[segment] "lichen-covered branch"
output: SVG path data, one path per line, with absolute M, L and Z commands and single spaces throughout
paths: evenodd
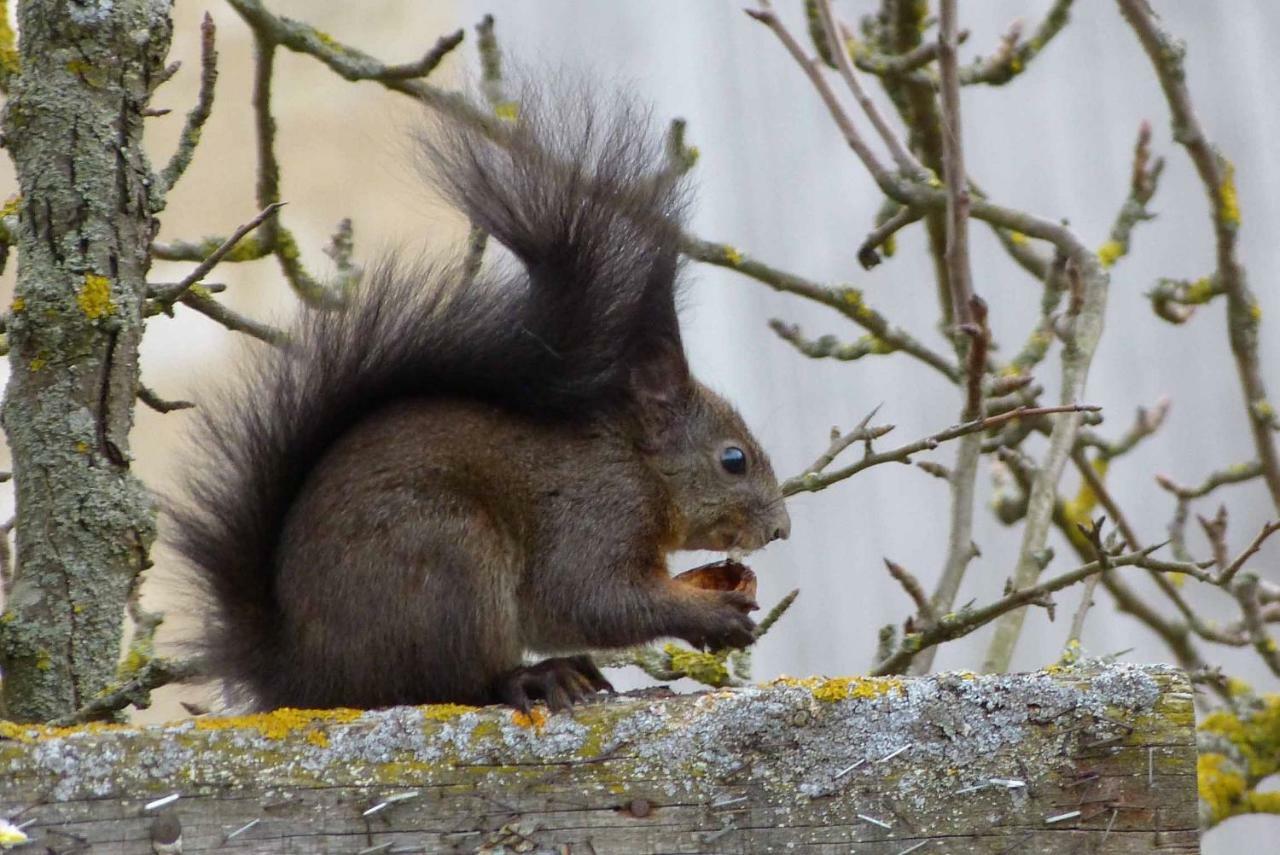
M 37 845 L 62 846 L 70 828 L 98 853 L 151 851 L 153 830 L 180 831 L 185 855 L 227 851 L 483 850 L 637 852 L 723 851 L 815 853 L 847 849 L 896 855 L 906 850 L 975 853 L 1002 849 L 1060 855 L 1085 849 L 1121 853 L 1193 849 L 1198 842 L 1193 701 L 1187 677 L 1168 667 L 1090 664 L 1086 667 L 1019 675 L 944 674 L 926 678 L 786 678 L 761 686 L 696 695 L 619 697 L 580 707 L 571 715 L 443 705 L 360 712 L 291 710 L 146 728 L 93 725 L 77 728 L 4 727 L 0 752 L 0 813 L 22 812 L 23 832 Z
M 907 635 L 889 657 L 877 663 L 872 670 L 872 675 L 902 674 L 920 652 L 968 634 L 993 621 L 1025 609 L 1029 605 L 1046 605 L 1050 594 L 1084 581 L 1105 571 L 1121 567 L 1136 566 L 1163 573 L 1184 573 L 1208 582 L 1209 576 L 1194 563 L 1157 561 L 1150 554 L 1160 548 L 1162 544 L 1143 550 L 1099 559 L 1030 586 L 1022 588 L 1015 587 L 999 599 L 985 606 L 965 609 L 944 616 L 920 632 Z
M 206 12 L 201 25 L 201 68 L 200 85 L 196 103 L 188 115 L 179 139 L 178 147 L 165 167 L 158 176 L 159 184 L 158 191 L 161 196 L 167 195 L 187 168 L 201 137 L 202 130 L 212 111 L 217 73 L 216 28 L 210 15 Z
M 1072 304 L 1068 307 L 1062 359 L 1061 404 L 1066 405 L 1083 399 L 1089 369 L 1102 332 L 1109 278 L 1096 257 L 1091 254 L 1075 254 L 1067 271 Z M 1028 493 L 1028 502 L 1019 556 L 1012 576 L 1014 589 L 1029 587 L 1042 570 L 1039 558 L 1045 548 L 1056 504 L 1058 484 L 1064 467 L 1075 444 L 1081 419 L 1076 413 L 1055 420 L 1049 440 L 1049 447 L 1040 463 Z M 1025 618 L 1025 610 L 1020 609 L 1003 616 L 998 624 L 984 661 L 984 671 L 1007 670 Z
M 1026 70 L 1029 64 L 1065 26 L 1069 19 L 1073 0 L 1057 0 L 1027 40 L 1021 40 L 1021 24 L 1015 24 L 1005 36 L 1000 47 L 989 57 L 978 59 L 960 72 L 960 82 L 964 85 L 984 84 L 997 86 L 1007 83 Z
M 1246 413 L 1264 479 L 1276 509 L 1280 512 L 1280 459 L 1275 440 L 1276 409 L 1267 396 L 1258 355 L 1258 341 L 1261 311 L 1247 283 L 1245 271 L 1236 256 L 1236 239 L 1241 220 L 1234 165 L 1217 151 L 1206 136 L 1195 113 L 1186 81 L 1183 45 L 1161 28 L 1146 0 L 1117 0 L 1121 11 L 1149 57 L 1170 109 L 1174 139 L 1184 146 L 1199 175 L 1210 204 L 1210 218 L 1216 242 L 1216 284 L 1227 295 L 1228 334 L 1245 401 Z
M 163 310 L 170 307 L 200 281 L 246 236 L 279 210 L 283 203 L 275 202 L 265 208 L 251 220 L 238 228 L 220 245 L 205 258 L 181 281 L 165 289 L 153 289 L 150 296 Z
M 1099 258 L 1104 267 L 1111 267 L 1129 252 L 1132 232 L 1137 223 L 1155 218 L 1145 207 L 1156 191 L 1164 165 L 1163 158 L 1150 159 L 1150 147 L 1151 129 L 1149 123 L 1142 122 L 1135 145 L 1129 194 L 1117 215 L 1108 240 L 1098 251 Z
M 885 318 L 867 304 L 860 290 L 850 287 L 841 288 L 829 287 L 772 267 L 745 255 L 731 245 L 714 243 L 686 234 L 681 239 L 681 251 L 692 259 L 734 270 L 782 292 L 794 294 L 827 305 L 859 324 L 887 346 L 906 352 L 935 369 L 954 382 L 960 377 L 959 369 L 948 359 L 932 350 L 902 329 L 891 325 Z
M 1252 690 L 1237 681 L 1231 681 L 1229 703 L 1207 715 L 1198 727 L 1197 740 L 1199 751 L 1197 769 L 1201 826 L 1207 830 L 1233 816 L 1254 813 L 1280 814 L 1280 792 L 1258 790 L 1258 786 L 1268 777 L 1280 773 L 1280 694 L 1255 695 Z

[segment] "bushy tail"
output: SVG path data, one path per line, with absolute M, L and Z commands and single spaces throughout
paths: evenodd
M 210 675 L 227 679 L 233 698 L 251 702 L 277 673 L 279 609 L 275 589 L 278 541 L 289 512 L 307 478 L 337 439 L 395 399 L 447 396 L 483 399 L 535 418 L 574 419 L 627 402 L 629 371 L 658 348 L 680 348 L 674 298 L 681 192 L 665 174 L 661 147 L 644 112 L 624 102 L 599 111 L 585 98 L 548 112 L 529 94 L 522 100 L 522 117 L 498 143 L 466 127 L 451 126 L 423 143 L 431 177 L 471 220 L 511 250 L 525 269 L 504 275 L 485 273 L 468 283 L 457 265 L 434 267 L 387 260 L 367 273 L 360 288 L 340 311 L 304 309 L 287 346 L 259 355 L 235 390 L 210 403 L 196 444 L 208 451 L 201 468 L 192 472 L 188 502 L 174 510 L 174 543 L 192 567 L 210 612 L 197 647 Z

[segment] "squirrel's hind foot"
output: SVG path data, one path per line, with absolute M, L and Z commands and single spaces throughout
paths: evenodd
M 615 690 L 588 655 L 550 658 L 534 665 L 518 667 L 503 674 L 495 683 L 494 698 L 496 702 L 510 705 L 528 714 L 534 701 L 543 700 L 553 712 L 570 709 L 572 705 L 585 699 L 587 695 L 601 691 L 612 694 Z

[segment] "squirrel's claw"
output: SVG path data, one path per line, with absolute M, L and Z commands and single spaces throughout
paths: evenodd
M 542 700 L 554 712 L 571 709 L 573 704 L 581 702 L 589 695 L 599 691 L 615 693 L 614 688 L 587 655 L 552 658 L 533 665 L 519 667 L 505 673 L 495 684 L 494 698 L 497 702 L 509 705 L 528 715 L 534 701 Z

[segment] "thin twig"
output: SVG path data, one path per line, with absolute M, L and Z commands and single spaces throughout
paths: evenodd
M 889 126 L 874 103 L 867 95 L 856 77 L 848 52 L 841 43 L 842 27 L 836 21 L 830 5 L 830 0 L 817 0 L 819 14 L 828 38 L 829 49 L 836 61 L 836 66 L 846 85 L 886 146 L 899 169 L 908 174 L 926 178 L 930 173 L 911 153 Z
M 193 408 L 196 406 L 193 402 L 182 400 L 171 401 L 163 399 L 153 390 L 139 382 L 137 394 L 138 399 L 151 409 L 162 414 L 180 410 Z
M 939 57 L 944 181 L 947 195 L 945 265 L 952 310 L 951 316 L 957 331 L 956 341 L 957 354 L 966 364 L 965 398 L 960 420 L 967 422 L 984 419 L 982 385 L 990 339 L 986 305 L 972 289 L 968 234 L 970 202 L 965 164 L 957 66 L 957 39 L 956 0 L 942 0 L 940 10 Z M 947 555 L 931 601 L 935 613 L 950 612 L 968 567 L 978 551 L 973 542 L 973 510 L 979 459 L 982 451 L 982 434 L 977 431 L 965 436 L 958 445 L 949 481 L 951 499 Z M 932 666 L 935 649 L 930 648 L 913 662 L 913 672 L 926 673 Z
M 229 329 L 246 334 L 272 345 L 282 346 L 288 342 L 288 335 L 283 331 L 239 314 L 221 303 L 196 291 L 189 291 L 180 298 L 179 302 L 210 318 Z
M 193 660 L 176 660 L 164 658 L 155 658 L 148 661 L 131 679 L 107 689 L 75 712 L 48 722 L 54 726 L 66 726 L 98 719 L 131 705 L 144 709 L 149 703 L 150 692 L 165 685 L 190 680 L 200 675 L 199 664 Z
M 1265 541 L 1273 534 L 1280 530 L 1280 520 L 1266 524 L 1250 544 L 1240 555 L 1224 568 L 1215 583 L 1221 586 L 1228 586 L 1247 560 L 1257 553 Z
M 767 265 L 744 254 L 732 246 L 706 241 L 689 234 L 681 236 L 681 251 L 689 258 L 733 270 L 767 285 L 778 291 L 804 297 L 832 308 L 861 326 L 893 349 L 904 351 L 938 371 L 954 382 L 960 377 L 960 370 L 944 356 L 932 350 L 901 328 L 891 325 L 885 317 L 868 305 L 859 289 L 829 287 Z
M 238 228 L 219 246 L 182 280 L 168 289 L 154 294 L 153 299 L 163 308 L 172 306 L 176 302 L 216 266 L 222 258 L 232 251 L 241 240 L 275 214 L 286 203 L 274 202 L 263 209 L 252 219 Z
M 1259 580 L 1255 574 L 1244 574 L 1232 585 L 1232 592 L 1240 605 L 1244 618 L 1244 623 L 1255 650 L 1275 676 L 1280 677 L 1280 646 L 1268 633 L 1261 613 L 1257 591 Z
M 211 113 L 217 77 L 216 27 L 210 14 L 206 12 L 201 25 L 201 69 L 200 84 L 196 103 L 188 114 L 175 152 L 158 177 L 158 190 L 161 196 L 167 195 L 188 167 L 201 136 L 201 130 Z
M 1203 581 L 1208 581 L 1210 577 L 1196 565 L 1153 560 L 1150 556 L 1161 544 L 1139 552 L 1124 554 L 1111 559 L 1105 567 L 1101 561 L 1094 561 L 1027 588 L 1015 589 L 999 599 L 981 608 L 962 611 L 950 620 L 943 620 L 919 633 L 906 637 L 893 654 L 870 670 L 872 676 L 902 673 L 919 652 L 970 633 L 982 626 L 1029 604 L 1043 601 L 1047 595 L 1078 583 L 1111 567 L 1139 566 L 1152 568 L 1164 572 L 1188 573 Z
M 1216 241 L 1217 269 L 1215 279 L 1226 295 L 1228 334 L 1246 404 L 1246 413 L 1264 479 L 1276 509 L 1280 512 L 1280 457 L 1274 439 L 1275 410 L 1268 400 L 1258 356 L 1258 342 L 1261 313 L 1246 280 L 1245 271 L 1236 258 L 1236 237 L 1241 219 L 1233 165 L 1220 154 L 1208 140 L 1195 113 L 1187 83 L 1183 57 L 1186 50 L 1159 26 L 1146 0 L 1117 0 L 1121 13 L 1126 18 L 1151 62 L 1170 109 L 1174 139 L 1184 146 L 1199 175 L 1210 204 L 1210 218 Z
M 1001 85 L 1008 82 L 1026 70 L 1031 61 L 1045 48 L 1067 23 L 1073 0 L 1057 0 L 1034 31 L 1028 40 L 1019 40 L 1020 30 L 1011 29 L 1003 40 L 1002 48 L 995 51 L 990 58 L 977 60 L 960 72 L 961 85 L 985 84 L 990 85 Z
M 972 433 L 984 431 L 1018 418 L 1028 418 L 1053 414 L 1067 414 L 1073 416 L 1082 412 L 1095 412 L 1102 409 L 1096 405 L 1080 404 L 1033 408 L 1025 407 L 997 415 L 953 426 L 924 438 L 890 451 L 868 454 L 856 463 L 833 472 L 812 472 L 787 480 L 782 487 L 785 496 L 801 492 L 815 492 L 858 473 L 870 467 L 890 462 L 908 463 L 914 454 L 936 448 L 943 442 Z
M 903 228 L 921 220 L 926 212 L 908 207 L 899 207 L 894 213 L 869 233 L 859 248 L 857 255 L 859 262 L 866 270 L 879 264 L 881 260 L 877 250 Z

